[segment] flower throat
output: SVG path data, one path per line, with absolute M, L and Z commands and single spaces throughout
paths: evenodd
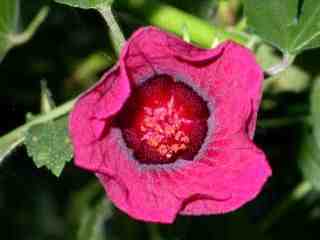
M 180 158 L 187 160 L 192 160 L 199 150 L 207 133 L 207 120 L 209 116 L 209 111 L 206 103 L 194 90 L 183 83 L 175 81 L 175 79 L 167 75 L 158 75 L 146 81 L 139 87 L 133 90 L 133 93 L 127 101 L 123 111 L 120 115 L 119 120 L 123 135 L 128 147 L 132 149 L 137 160 L 142 163 L 149 164 L 158 164 L 171 163 Z

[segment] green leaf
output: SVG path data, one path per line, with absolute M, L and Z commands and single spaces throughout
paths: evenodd
M 304 178 L 310 182 L 313 186 L 316 189 L 320 190 L 320 149 L 318 145 L 315 140 L 314 135 L 310 133 L 306 133 L 304 137 L 300 151 L 299 158 L 299 165 L 302 171 Z
M 55 2 L 71 6 L 72 7 L 76 7 L 84 9 L 96 9 L 102 6 L 109 6 L 112 4 L 113 0 L 54 0 Z
M 72 149 L 68 135 L 67 122 L 67 115 L 54 121 L 43 124 L 36 125 L 30 128 L 27 132 L 25 142 L 27 149 L 28 155 L 33 158 L 33 160 L 37 167 L 39 168 L 44 166 L 49 169 L 52 173 L 58 177 L 61 173 L 64 167 L 66 162 L 70 161 L 72 157 Z
M 311 120 L 313 127 L 314 137 L 315 135 L 315 140 L 317 143 L 319 148 L 320 146 L 320 78 L 318 79 L 317 79 L 314 85 L 311 95 Z
M 249 27 L 251 27 L 260 37 L 269 42 L 284 52 L 287 52 L 291 54 L 297 54 L 306 49 L 316 48 L 320 46 L 320 1 L 316 0 L 306 0 L 302 1 L 296 0 L 267 0 L 263 1 L 259 0 L 243 0 L 245 12 L 248 20 Z

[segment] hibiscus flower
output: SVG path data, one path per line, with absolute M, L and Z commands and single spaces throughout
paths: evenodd
M 127 42 L 123 48 L 117 65 L 107 72 L 97 84 L 82 95 L 77 102 L 71 114 L 69 126 L 75 154 L 75 165 L 95 173 L 104 187 L 108 198 L 119 208 L 135 219 L 153 222 L 172 223 L 178 214 L 187 215 L 220 214 L 235 210 L 255 198 L 272 172 L 264 154 L 252 141 L 255 129 L 258 109 L 261 101 L 263 73 L 250 50 L 231 41 L 224 42 L 214 49 L 202 49 L 185 42 L 173 35 L 152 27 L 138 29 Z

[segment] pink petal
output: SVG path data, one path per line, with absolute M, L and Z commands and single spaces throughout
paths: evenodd
M 113 116 L 119 111 L 130 93 L 129 83 L 126 77 L 122 75 L 119 66 L 116 66 L 103 76 L 101 80 L 97 84 L 82 95 L 75 105 L 69 120 L 69 130 L 75 152 L 75 164 L 86 169 L 96 171 L 104 161 L 104 157 L 101 153 L 100 147 L 101 143 L 100 139 L 104 131 L 107 131 Z
M 152 222 L 171 223 L 175 218 L 176 214 L 191 214 L 195 215 L 206 214 L 217 214 L 232 211 L 254 198 L 260 191 L 263 185 L 272 172 L 267 163 L 264 154 L 253 145 L 250 140 L 238 135 L 231 139 L 215 143 L 217 149 L 210 148 L 202 154 L 200 158 L 191 162 L 181 161 L 169 166 L 155 168 L 140 165 L 128 153 L 122 143 L 117 145 L 116 141 L 122 137 L 119 129 L 112 129 L 107 137 L 109 140 L 105 147 L 107 149 L 105 159 L 109 164 L 112 174 L 107 175 L 98 171 L 98 177 L 108 193 L 108 197 L 114 202 L 116 206 L 129 214 L 133 218 Z
M 128 75 L 134 84 L 138 84 L 146 78 L 159 73 L 166 73 L 180 76 L 210 102 L 217 118 L 215 124 L 217 127 L 216 131 L 217 137 L 223 137 L 227 134 L 232 134 L 244 128 L 252 138 L 255 129 L 257 112 L 261 97 L 262 89 L 263 72 L 256 62 L 253 54 L 247 49 L 233 42 L 226 42 L 213 49 L 201 49 L 182 41 L 175 36 L 164 32 L 152 27 L 146 27 L 136 32 L 129 41 L 124 51 L 125 64 Z

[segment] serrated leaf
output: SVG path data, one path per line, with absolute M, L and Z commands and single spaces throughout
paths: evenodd
M 54 0 L 55 2 L 71 6 L 71 7 L 75 7 L 85 9 L 95 9 L 101 6 L 108 6 L 112 4 L 113 0 Z
M 68 135 L 67 122 L 67 115 L 54 121 L 43 124 L 36 125 L 30 128 L 27 132 L 25 142 L 27 149 L 28 155 L 33 158 L 35 165 L 39 168 L 44 166 L 48 169 L 55 175 L 59 177 L 66 163 L 71 160 L 73 151 L 70 142 Z
M 15 33 L 16 33 L 18 29 L 19 9 L 19 1 L 17 0 L 1 0 L 0 3 L 0 62 L 7 52 L 11 47 L 10 36 Z
M 313 132 L 315 137 L 315 141 L 317 142 L 319 148 L 320 146 L 320 78 L 318 79 L 317 79 L 314 85 L 311 95 L 311 119 L 313 127 Z
M 314 135 L 310 133 L 306 133 L 304 137 L 300 151 L 299 158 L 299 165 L 302 171 L 304 178 L 310 182 L 313 186 L 316 189 L 320 190 L 320 149 L 318 145 L 315 140 Z
M 320 46 L 320 0 L 306 0 L 302 1 L 296 0 L 267 0 L 263 1 L 259 0 L 243 0 L 245 12 L 247 17 L 249 26 L 262 38 L 277 47 L 284 52 L 287 52 L 291 54 L 297 54 L 306 49 L 315 48 Z

